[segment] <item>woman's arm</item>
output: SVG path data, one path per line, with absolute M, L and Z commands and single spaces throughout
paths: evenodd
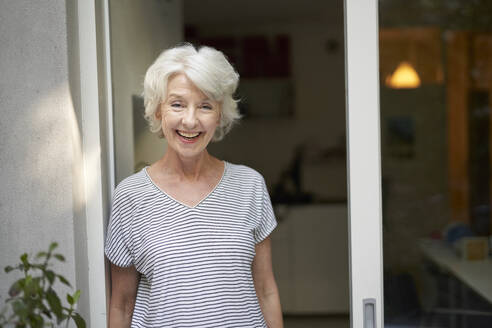
M 112 287 L 109 311 L 109 328 L 129 328 L 130 326 L 136 298 L 139 279 L 140 277 L 134 266 L 126 268 L 121 267 L 111 264 L 111 282 Z
M 269 328 L 283 328 L 283 323 L 279 295 L 273 272 L 271 260 L 271 244 L 270 237 L 268 237 L 256 245 L 256 254 L 253 261 L 252 268 L 252 273 L 256 292 L 263 315 Z

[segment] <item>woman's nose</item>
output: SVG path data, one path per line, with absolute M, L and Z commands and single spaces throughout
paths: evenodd
M 197 117 L 196 108 L 194 107 L 189 107 L 185 112 L 185 114 L 183 118 L 183 124 L 185 128 L 191 129 L 195 127 L 197 123 Z

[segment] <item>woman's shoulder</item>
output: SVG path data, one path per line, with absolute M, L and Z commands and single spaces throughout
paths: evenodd
M 123 198 L 127 198 L 132 197 L 136 195 L 140 195 L 140 196 L 144 195 L 147 191 L 151 191 L 148 180 L 146 174 L 145 168 L 127 177 L 120 182 L 115 189 L 113 197 L 115 200 Z
M 235 164 L 228 162 L 227 163 L 228 169 L 230 172 L 230 176 L 232 176 L 242 180 L 249 181 L 263 182 L 264 180 L 263 175 L 253 168 L 250 167 L 242 164 Z

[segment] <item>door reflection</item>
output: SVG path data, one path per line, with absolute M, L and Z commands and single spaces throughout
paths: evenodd
M 472 4 L 468 1 L 420 1 L 412 2 L 380 0 L 379 4 L 380 16 L 381 132 L 383 192 L 385 323 L 391 327 L 492 327 L 492 261 L 490 257 L 491 214 L 490 209 L 491 132 L 492 68 L 492 21 L 490 15 L 490 2 L 477 1 Z M 397 83 L 395 77 L 403 62 L 413 70 Z

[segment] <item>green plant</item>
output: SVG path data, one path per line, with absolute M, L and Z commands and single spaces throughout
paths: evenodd
M 8 292 L 9 296 L 5 301 L 6 305 L 0 314 L 0 328 L 7 327 L 30 327 L 34 328 L 41 327 L 54 327 L 66 323 L 67 328 L 72 319 L 78 328 L 84 328 L 86 325 L 84 319 L 73 309 L 80 296 L 80 289 L 71 295 L 67 293 L 66 298 L 69 307 L 63 305 L 59 297 L 53 288 L 54 283 L 58 281 L 67 286 L 71 287 L 69 281 L 64 277 L 51 269 L 53 258 L 63 263 L 65 260 L 64 256 L 58 253 L 53 253 L 59 244 L 52 242 L 49 247 L 47 252 L 42 251 L 38 253 L 35 258 L 36 262 L 30 261 L 27 253 L 20 255 L 20 263 L 15 266 L 8 266 L 4 269 L 7 274 L 14 271 L 19 271 L 23 273 L 23 277 L 12 284 Z

